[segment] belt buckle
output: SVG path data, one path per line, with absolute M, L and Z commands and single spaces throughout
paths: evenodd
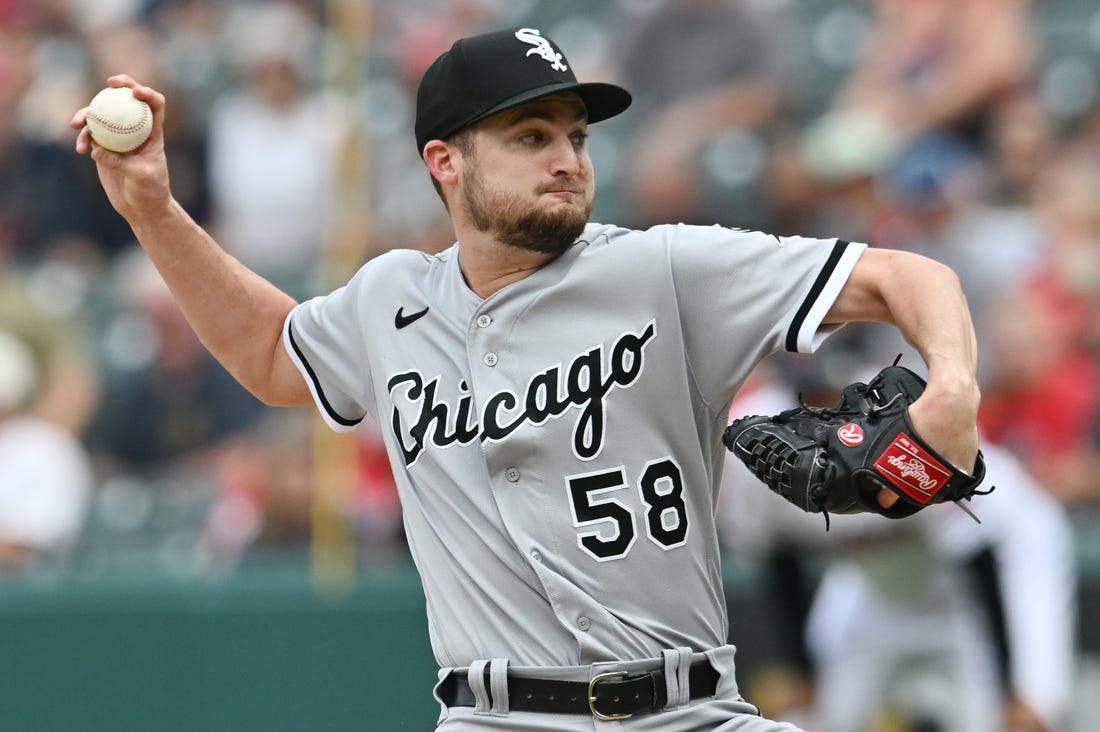
M 597 719 L 603 721 L 609 721 L 625 719 L 632 717 L 632 713 L 610 714 L 605 714 L 596 709 L 595 705 L 597 697 L 595 695 L 595 688 L 600 682 L 614 678 L 625 678 L 630 674 L 620 671 L 599 674 L 592 678 L 588 686 L 588 704 L 591 714 Z

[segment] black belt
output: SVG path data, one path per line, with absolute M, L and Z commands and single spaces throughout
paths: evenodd
M 552 713 L 591 714 L 600 719 L 623 719 L 635 714 L 663 708 L 668 702 L 664 670 L 656 670 L 642 673 L 610 672 L 597 675 L 589 682 L 566 681 L 508 676 L 509 710 Z M 443 680 L 439 690 L 440 697 L 445 706 L 476 706 L 475 695 L 464 672 L 453 672 Z M 720 675 L 708 661 L 701 661 L 691 665 L 688 676 L 691 699 L 714 696 Z M 485 686 L 489 688 L 489 669 L 485 670 Z

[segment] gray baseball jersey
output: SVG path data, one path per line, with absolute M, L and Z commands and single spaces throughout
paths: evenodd
M 727 624 L 714 515 L 725 451 L 720 441 L 732 396 L 757 361 L 775 350 L 810 351 L 828 334 L 821 323 L 865 246 L 836 240 L 789 238 L 719 227 L 661 226 L 643 232 L 590 223 L 574 246 L 552 263 L 483 300 L 469 289 L 459 268 L 459 244 L 437 255 L 398 249 L 367 262 L 345 287 L 299 305 L 287 319 L 283 338 L 331 428 L 349 431 L 369 413 L 381 423 L 401 499 L 409 544 L 424 585 L 433 650 L 441 666 L 465 666 L 477 659 L 507 657 L 520 666 L 570 666 L 604 660 L 653 658 L 666 648 L 710 649 L 726 643 Z

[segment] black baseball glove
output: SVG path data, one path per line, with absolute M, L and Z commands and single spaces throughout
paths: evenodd
M 968 499 L 977 493 L 985 474 L 984 457 L 979 453 L 971 476 L 955 468 L 919 437 L 909 418 L 908 406 L 924 392 L 925 380 L 896 363 L 880 371 L 868 384 L 856 382 L 846 387 L 836 408 L 798 407 L 773 416 L 753 416 L 733 421 L 723 434 L 723 443 L 769 488 L 806 512 L 824 512 L 827 526 L 829 513 L 877 513 L 893 519 L 910 516 L 930 504 Z M 876 497 L 881 487 L 891 490 L 900 497 L 890 508 L 882 508 Z

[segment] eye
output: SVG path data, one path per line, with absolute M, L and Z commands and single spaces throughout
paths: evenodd
M 582 131 L 573 133 L 570 137 L 576 147 L 580 148 L 585 146 L 589 136 L 587 132 Z

